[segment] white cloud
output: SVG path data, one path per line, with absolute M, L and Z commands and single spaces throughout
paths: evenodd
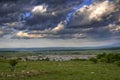
M 0 35 L 2 35 L 4 33 L 1 29 L 0 31 Z
M 17 37 L 21 37 L 34 38 L 42 38 L 46 36 L 45 34 L 29 34 L 25 32 L 21 31 L 19 31 L 16 35 Z
M 79 34 L 74 34 L 74 37 L 77 38 L 81 38 L 86 37 L 86 35 L 81 33 Z
M 96 19 L 94 20 L 98 20 L 98 21 L 102 19 L 102 17 L 108 14 L 109 14 L 114 11 L 115 8 L 113 4 L 108 1 L 105 1 L 99 4 L 98 3 L 94 5 L 91 5 L 89 8 L 90 13 L 89 18 L 91 20 Z
M 44 4 L 36 6 L 32 9 L 32 13 L 37 14 L 45 13 L 47 11 L 48 5 Z
M 10 22 L 12 23 L 7 23 L 4 25 L 11 27 L 17 27 L 15 26 L 19 27 L 23 27 L 25 25 L 21 22 Z
M 65 26 L 61 21 L 56 27 L 51 30 L 53 32 L 57 32 L 64 29 Z
M 118 20 L 120 23 L 120 18 Z
M 104 1 L 102 2 L 94 3 L 89 6 L 85 6 L 79 9 L 73 16 L 72 20 L 71 21 L 71 25 L 83 25 L 91 23 L 93 21 L 100 21 L 104 18 L 103 17 L 108 15 L 113 12 L 114 12 L 116 7 L 115 7 L 114 3 L 108 1 Z
M 108 27 L 111 32 L 120 32 L 120 25 L 113 24 L 109 24 L 109 26 Z

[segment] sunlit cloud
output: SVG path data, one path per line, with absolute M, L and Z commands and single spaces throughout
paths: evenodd
M 16 35 L 18 37 L 20 37 L 23 38 L 21 37 L 25 38 L 23 37 L 30 38 L 42 38 L 46 36 L 45 34 L 31 34 L 21 31 L 19 31 Z
M 56 27 L 52 29 L 52 32 L 57 32 L 63 29 L 64 29 L 65 26 L 61 21 Z
M 2 35 L 4 33 L 1 29 L 0 31 L 0 35 Z
M 120 23 L 120 18 L 118 20 Z
M 79 34 L 74 34 L 74 37 L 77 38 L 82 38 L 86 37 L 86 35 L 81 33 Z
M 109 24 L 109 26 L 108 26 L 110 30 L 110 31 L 115 32 L 120 32 L 120 25 L 113 24 Z
M 100 21 L 98 20 L 102 20 L 102 17 L 108 14 L 109 14 L 115 10 L 115 4 L 114 6 L 111 2 L 107 1 L 105 1 L 101 3 L 97 3 L 95 4 L 90 6 L 89 9 L 90 12 L 89 19 L 92 20 L 94 19 Z
M 48 5 L 44 4 L 36 6 L 32 9 L 32 13 L 37 14 L 45 13 L 47 11 Z
M 85 6 L 79 9 L 73 16 L 71 23 L 71 25 L 84 25 L 89 24 L 95 21 L 99 21 L 103 20 L 103 16 L 104 17 L 115 11 L 115 7 L 116 8 L 114 4 L 112 2 L 106 1 L 102 1 L 104 2 L 98 2 L 93 4 L 89 6 Z
M 12 22 L 4 24 L 9 27 L 23 27 L 25 25 L 21 22 Z

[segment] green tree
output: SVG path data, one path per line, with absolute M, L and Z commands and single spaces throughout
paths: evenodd
M 14 72 L 15 70 L 15 68 L 18 63 L 18 61 L 16 60 L 10 60 L 9 63 L 11 67 L 11 71 Z

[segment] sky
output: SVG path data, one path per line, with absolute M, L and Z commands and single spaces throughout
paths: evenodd
M 1 5 L 0 12 L 0 48 L 21 48 L 42 47 L 90 47 L 112 45 L 119 43 L 120 45 L 120 1 L 118 0 L 46 0 L 48 1 L 42 0 L 0 0 L 0 7 Z

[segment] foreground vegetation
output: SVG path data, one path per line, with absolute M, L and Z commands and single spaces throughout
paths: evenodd
M 23 61 L 19 60 L 21 59 L 13 60 L 8 59 L 12 56 L 16 57 L 17 56 L 27 56 L 38 55 L 43 53 L 47 54 L 52 53 L 48 51 L 48 53 L 46 52 L 26 52 L 24 55 L 24 52 L 14 52 L 16 54 L 13 54 L 13 52 L 5 52 L 6 53 L 1 52 L 0 56 L 0 80 L 120 80 L 120 56 L 119 51 L 114 52 L 116 51 L 113 50 L 109 51 L 100 51 L 96 50 L 86 51 L 82 50 L 84 51 L 60 51 L 62 52 L 57 51 L 51 52 L 54 54 L 69 54 L 67 53 L 74 54 L 82 54 L 82 56 L 85 52 L 85 56 L 87 54 L 94 54 L 97 56 L 89 59 L 90 60 L 82 59 L 72 59 L 69 61 L 51 61 L 47 60 L 37 61 L 28 61 L 30 60 Z
M 120 80 L 120 67 L 111 63 L 104 63 L 98 62 L 100 63 L 95 64 L 89 61 L 83 61 L 77 60 L 75 61 L 65 61 L 61 62 L 49 61 L 35 61 L 19 62 L 16 66 L 16 68 L 14 72 L 11 72 L 10 67 L 10 66 L 9 62 L 5 61 L 0 62 L 0 80 Z
M 105 53 L 101 54 L 97 54 L 96 57 L 88 59 L 94 63 L 102 62 L 107 63 L 113 63 L 117 65 L 118 66 L 120 66 L 120 54 L 108 54 Z

